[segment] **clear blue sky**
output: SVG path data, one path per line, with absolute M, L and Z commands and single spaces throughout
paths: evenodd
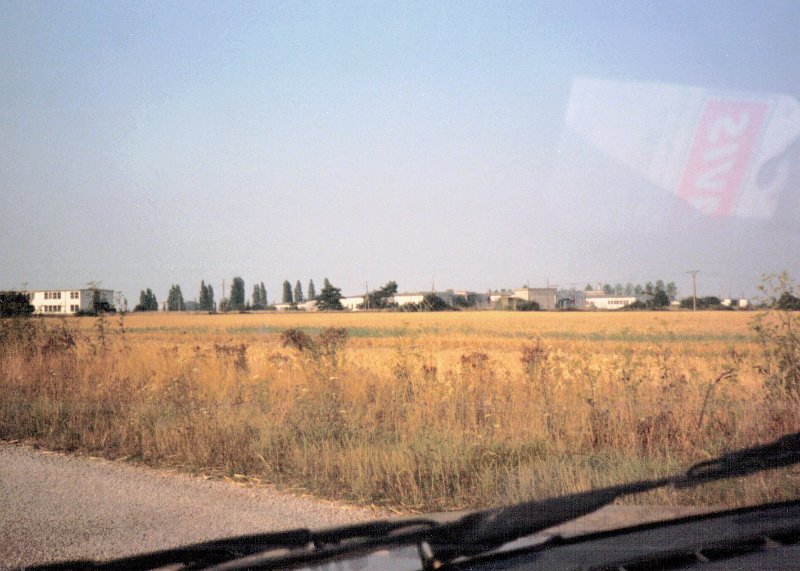
M 765 218 L 707 217 L 685 209 L 675 195 L 564 127 L 574 80 L 593 78 L 624 85 L 696 86 L 718 93 L 800 94 L 800 2 L 598 2 L 231 2 L 24 2 L 0 0 L 0 288 L 68 288 L 97 279 L 135 303 L 140 289 L 151 287 L 162 301 L 172 283 L 180 284 L 187 299 L 196 298 L 201 278 L 215 285 L 243 276 L 249 296 L 254 281 L 265 281 L 271 301 L 278 297 L 283 279 L 321 282 L 325 276 L 349 294 L 396 279 L 402 290 L 454 287 L 476 290 L 556 283 L 675 281 L 684 295 L 691 291 L 686 270 L 698 269 L 701 294 L 751 295 L 762 273 L 786 270 L 800 278 L 800 208 L 796 148 L 788 154 L 789 179 L 774 214 Z M 633 118 L 619 133 L 603 133 L 610 141 L 626 140 L 642 123 Z M 634 118 L 651 104 L 644 100 L 631 103 Z

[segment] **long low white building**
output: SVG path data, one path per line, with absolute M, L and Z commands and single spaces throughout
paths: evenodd
M 620 309 L 636 302 L 646 303 L 651 300 L 653 296 L 648 294 L 630 295 L 610 295 L 600 290 L 585 292 L 585 309 L 610 310 Z
M 395 294 L 393 297 L 393 302 L 400 306 L 411 304 L 419 304 L 423 302 L 426 295 L 434 294 L 446 303 L 452 305 L 455 295 L 454 290 L 448 290 L 446 291 L 408 292 Z
M 362 309 L 365 302 L 365 295 L 357 295 L 355 296 L 345 296 L 340 299 L 340 303 L 341 303 L 344 309 L 353 311 L 357 310 Z
M 74 289 L 72 290 L 39 290 L 22 292 L 28 296 L 29 303 L 33 305 L 35 314 L 75 314 L 82 311 L 90 312 L 94 310 L 95 291 L 99 302 L 106 302 L 113 308 L 113 290 L 101 289 Z

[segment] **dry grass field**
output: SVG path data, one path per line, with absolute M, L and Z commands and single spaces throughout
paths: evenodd
M 757 443 L 800 429 L 800 409 L 792 373 L 797 365 L 796 333 L 765 329 L 755 337 L 752 312 L 511 313 L 507 312 L 440 313 L 130 314 L 123 317 L 52 319 L 0 323 L 0 438 L 31 440 L 52 448 L 83 451 L 300 488 L 324 496 L 414 511 L 475 507 L 549 496 L 639 478 L 665 474 L 735 447 Z M 633 501 L 664 504 L 740 504 L 797 495 L 800 490 L 798 471 L 790 471 L 713 485 L 691 492 L 661 491 Z M 766 316 L 766 323 L 781 324 L 782 315 Z

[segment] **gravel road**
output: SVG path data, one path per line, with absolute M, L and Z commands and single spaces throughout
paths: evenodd
M 388 514 L 286 493 L 265 486 L 249 486 L 105 460 L 46 452 L 22 445 L 0 443 L 0 569 L 77 558 L 104 559 L 228 536 L 300 527 L 319 528 L 382 517 Z
M 33 449 L 29 446 L 0 442 L 0 569 L 79 558 L 106 559 L 228 536 L 301 527 L 320 528 L 391 516 L 387 513 L 281 492 L 270 487 L 241 485 L 225 480 L 212 480 L 176 472 L 81 456 L 73 456 Z M 548 531 L 568 535 L 703 512 L 710 508 L 611 505 L 590 515 Z M 438 515 L 443 520 L 455 518 L 456 513 Z

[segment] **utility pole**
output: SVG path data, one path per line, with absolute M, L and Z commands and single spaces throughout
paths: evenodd
M 697 311 L 697 305 L 696 282 L 696 274 L 699 273 L 699 270 L 693 270 L 686 272 L 692 275 L 693 289 L 693 311 Z

